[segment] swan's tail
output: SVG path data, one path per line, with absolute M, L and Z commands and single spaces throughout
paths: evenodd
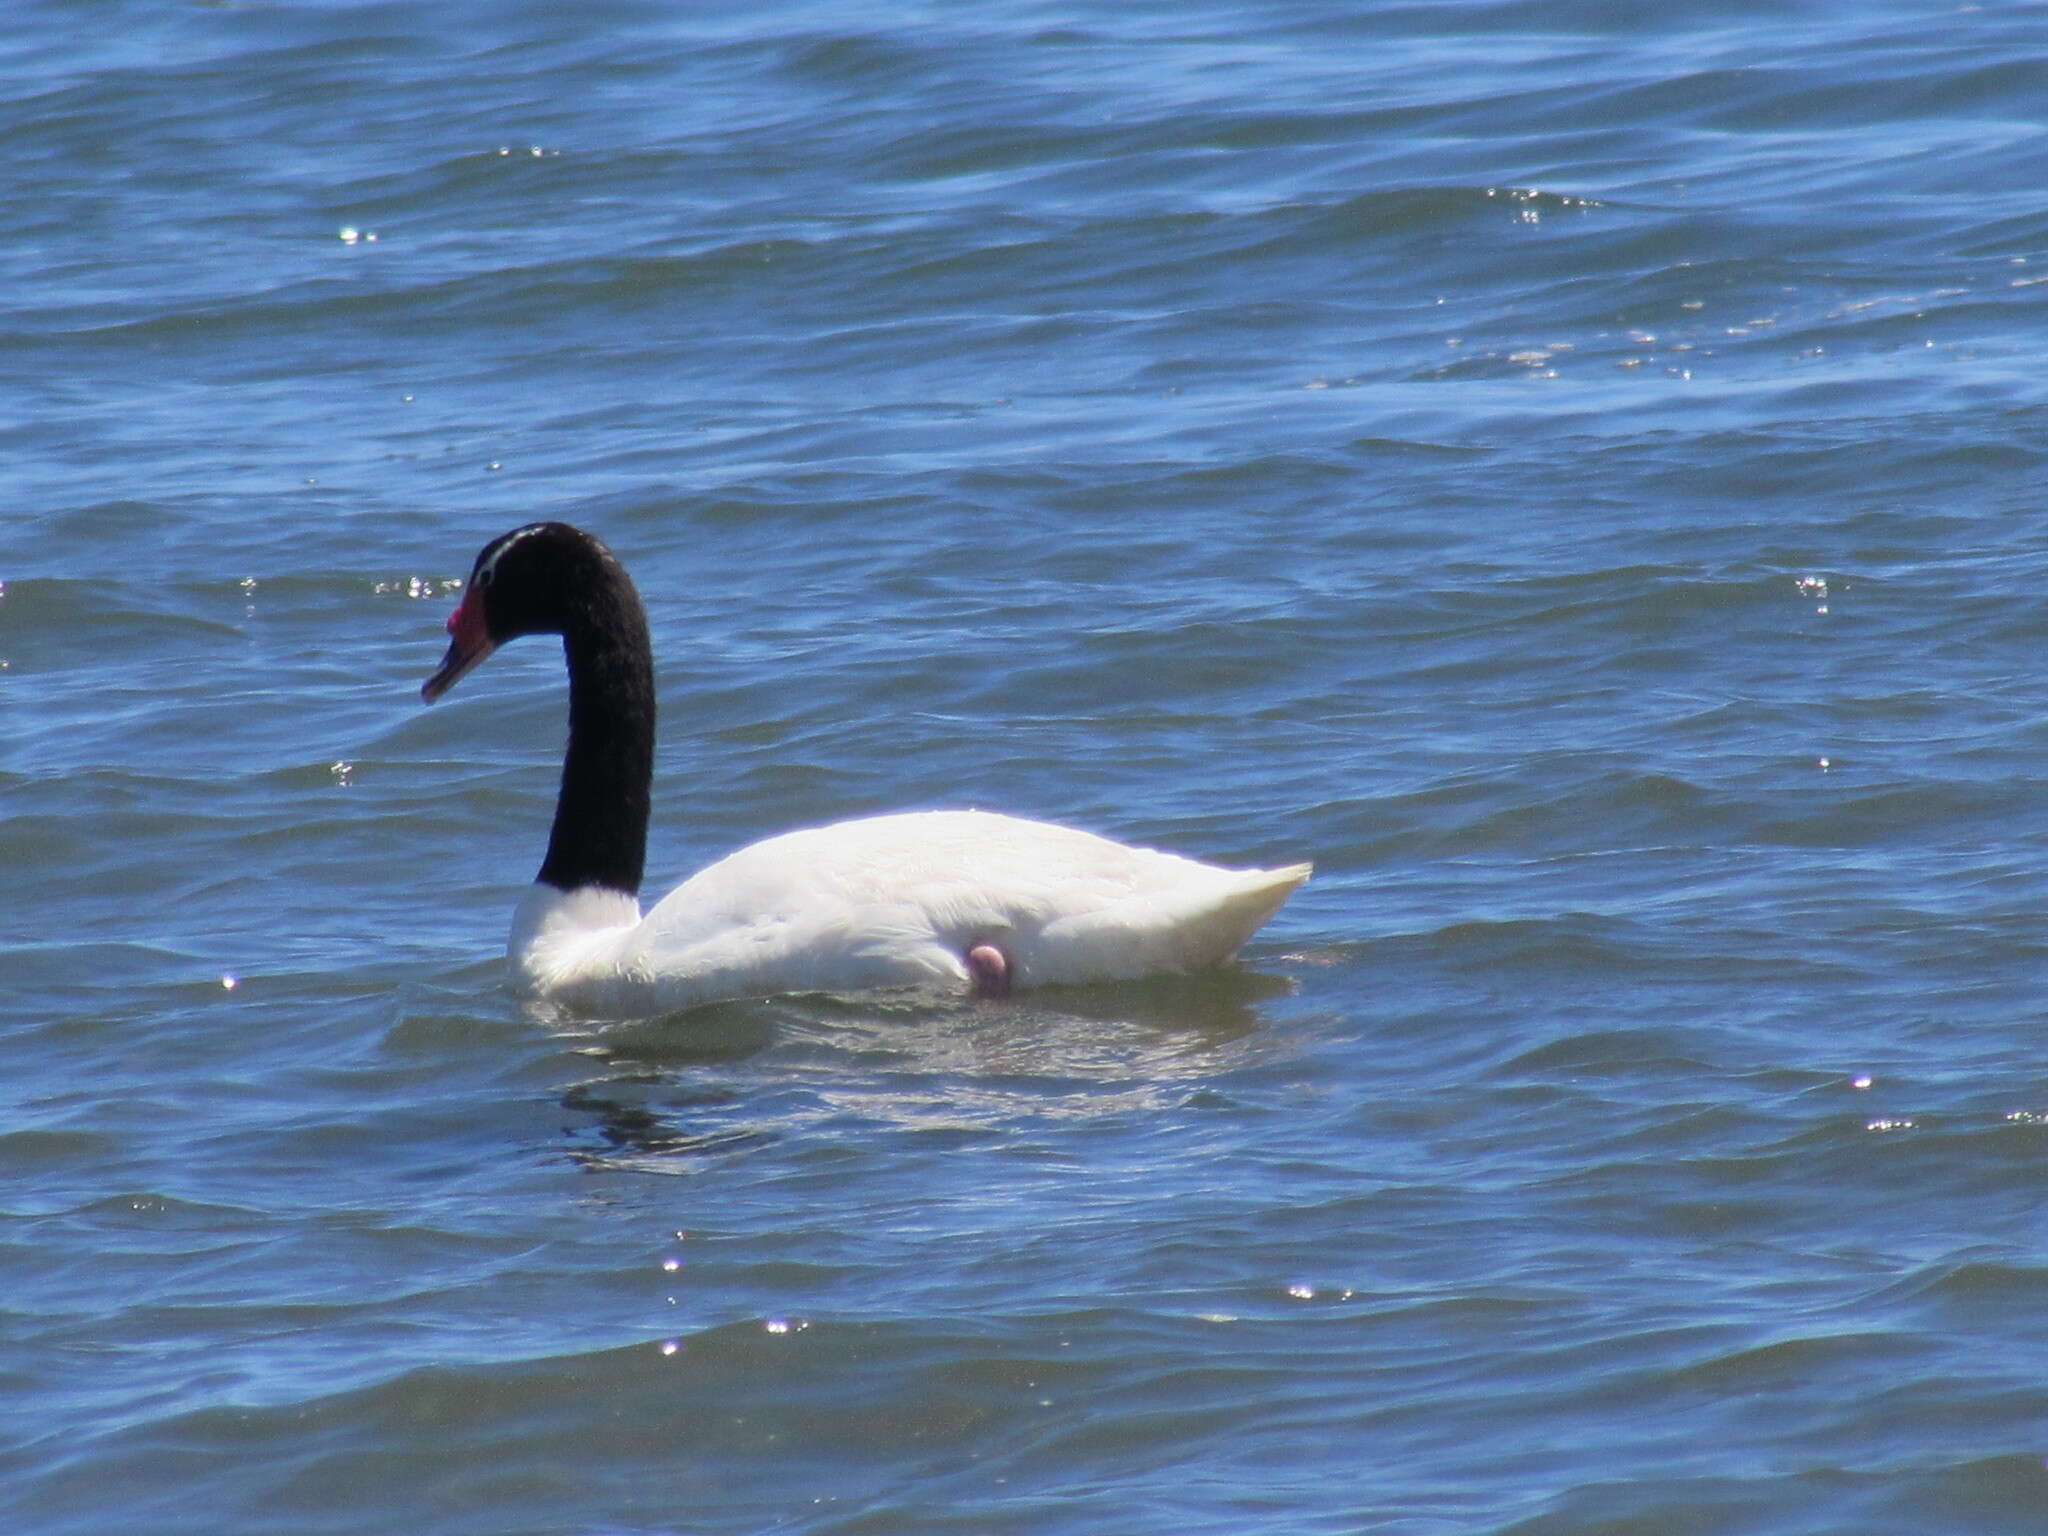
M 1196 970 L 1228 961 L 1255 932 L 1275 914 L 1296 889 L 1310 877 L 1314 865 L 1305 862 L 1276 869 L 1236 871 L 1234 883 L 1218 898 L 1203 902 L 1174 927 L 1175 940 L 1181 951 L 1181 969 Z
M 1049 924 L 1020 956 L 1026 984 L 1109 979 L 1130 979 L 1154 973 L 1203 970 L 1227 961 L 1311 874 L 1312 865 L 1304 863 L 1271 870 L 1229 870 L 1195 865 L 1205 878 L 1187 880 L 1173 892 L 1151 891 Z

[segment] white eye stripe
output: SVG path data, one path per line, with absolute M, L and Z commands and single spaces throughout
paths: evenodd
M 512 547 L 525 538 L 543 531 L 545 524 L 534 524 L 516 530 L 502 537 L 495 546 L 490 548 L 479 558 L 471 583 L 476 586 L 488 586 L 494 577 L 495 570 L 499 562 Z

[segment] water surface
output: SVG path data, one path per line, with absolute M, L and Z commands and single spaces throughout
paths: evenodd
M 652 4 L 35 4 L 0 41 L 11 238 L 0 245 L 0 700 L 0 1167 L 0 1509 L 15 1532 L 855 1533 L 2036 1533 L 2048 1502 L 2042 920 L 2047 210 L 2038 5 L 1204 4 L 769 5 L 718 17 Z M 1319 874 L 1222 976 L 969 1003 L 801 997 L 605 1028 L 526 1010 L 500 986 L 505 922 L 542 849 L 563 728 L 559 651 L 515 645 L 433 711 L 415 701 L 476 546 L 541 515 L 593 527 L 636 572 L 654 623 L 663 717 L 650 885 L 786 827 L 895 807 L 984 804 L 1234 863 L 1316 859 Z

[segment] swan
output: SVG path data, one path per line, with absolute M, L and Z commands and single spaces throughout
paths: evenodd
M 508 951 L 515 986 L 573 1010 L 610 1014 L 677 1010 L 710 1001 L 934 983 L 993 998 L 1028 985 L 1117 980 L 1225 963 L 1312 872 L 1307 862 L 1274 869 L 1226 869 L 1047 823 L 971 809 L 886 814 L 785 833 L 750 845 L 701 870 L 642 915 L 640 903 L 656 727 L 653 664 L 644 609 L 625 568 L 599 539 L 562 521 L 519 526 L 483 545 L 447 627 L 451 644 L 420 695 L 432 704 L 504 643 L 531 633 L 562 636 L 569 683 L 569 736 L 545 861 L 515 910 Z

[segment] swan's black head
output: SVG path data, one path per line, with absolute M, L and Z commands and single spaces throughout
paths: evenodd
M 478 553 L 461 602 L 446 624 L 452 640 L 439 668 L 421 687 L 423 701 L 434 702 L 503 643 L 528 634 L 568 634 L 589 626 L 617 622 L 621 595 L 637 620 L 639 603 L 622 568 L 606 546 L 594 537 L 564 522 L 542 522 L 519 527 L 487 543 Z

